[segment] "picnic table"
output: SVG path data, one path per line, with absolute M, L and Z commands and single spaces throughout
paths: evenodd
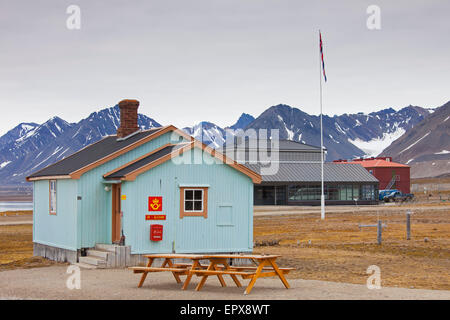
M 168 271 L 172 273 L 177 283 L 181 283 L 180 275 L 189 275 L 188 268 L 203 268 L 199 261 L 204 257 L 202 255 L 184 254 L 152 254 L 150 255 L 143 255 L 148 259 L 146 267 L 130 267 L 129 269 L 133 270 L 134 273 L 142 273 L 142 275 L 138 287 L 142 287 L 148 273 L 155 272 L 161 272 Z M 155 259 L 165 259 L 160 267 L 151 267 Z M 192 263 L 174 263 L 173 259 L 188 259 L 192 260 Z
M 250 279 L 244 294 L 249 294 L 258 278 L 267 277 L 278 276 L 286 288 L 290 287 L 284 275 L 295 268 L 281 268 L 276 264 L 276 260 L 280 255 L 223 254 L 209 255 L 185 254 L 152 254 L 144 256 L 148 259 L 146 267 L 131 267 L 134 273 L 142 273 L 141 279 L 137 287 L 142 287 L 148 273 L 151 272 L 160 272 L 167 271 L 172 273 L 178 283 L 182 282 L 179 276 L 183 275 L 187 276 L 182 286 L 183 290 L 187 289 L 193 275 L 202 277 L 195 290 L 200 291 L 209 276 L 216 276 L 223 288 L 227 286 L 222 276 L 229 275 L 235 283 L 237 287 L 243 287 L 237 276 L 241 276 L 244 279 Z M 228 259 L 247 259 L 253 261 L 256 266 L 233 266 L 228 264 Z M 152 267 L 152 263 L 158 258 L 164 260 L 161 267 Z M 173 259 L 190 259 L 193 263 L 174 263 Z M 209 260 L 209 265 L 201 264 L 200 260 Z
M 209 275 L 223 274 L 227 274 L 231 276 L 238 287 L 242 287 L 236 277 L 238 274 L 244 279 L 251 279 L 244 293 L 245 294 L 249 294 L 258 278 L 267 277 L 278 276 L 286 288 L 286 289 L 290 288 L 289 284 L 283 274 L 285 274 L 294 269 L 295 268 L 279 268 L 275 261 L 281 255 L 254 255 L 220 254 L 218 255 L 205 255 L 204 258 L 210 260 L 210 264 L 206 270 L 191 270 L 190 273 L 199 275 L 203 275 L 203 277 L 197 286 L 196 291 L 201 290 Z M 248 259 L 254 262 L 256 266 L 230 266 L 226 263 L 228 259 Z

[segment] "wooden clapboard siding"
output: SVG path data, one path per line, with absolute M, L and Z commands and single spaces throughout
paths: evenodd
M 56 214 L 49 214 L 49 180 L 45 180 L 35 181 L 33 189 L 34 194 L 33 201 L 34 210 L 33 217 L 33 242 L 75 251 L 77 248 L 77 180 L 63 179 L 65 180 L 57 180 L 57 189 L 56 204 L 57 210 Z
M 124 227 L 127 244 L 131 245 L 132 253 L 138 254 L 153 253 L 165 253 L 172 252 L 172 241 L 175 241 L 175 252 L 180 253 L 232 252 L 248 252 L 252 251 L 253 233 L 252 227 L 253 205 L 253 184 L 251 178 L 229 166 L 220 162 L 202 149 L 194 148 L 190 155 L 192 160 L 203 156 L 214 164 L 176 164 L 170 160 L 159 165 L 141 174 L 133 181 L 122 181 L 122 192 L 127 195 L 127 200 L 122 202 L 122 209 L 124 213 Z M 191 185 L 195 187 L 208 186 L 208 217 L 184 217 L 180 220 L 180 185 L 184 187 Z M 163 209 L 162 214 L 166 214 L 166 220 L 145 221 L 145 216 L 148 212 L 148 196 L 163 196 Z M 219 205 L 231 206 L 233 223 L 226 225 L 218 223 Z M 163 224 L 163 240 L 156 242 L 149 241 L 149 234 L 150 224 Z
M 33 241 L 44 244 L 65 249 L 74 250 L 87 247 L 92 247 L 97 243 L 111 243 L 111 229 L 112 191 L 105 192 L 105 184 L 102 183 L 104 174 L 167 143 L 171 142 L 172 132 L 170 131 L 134 149 L 96 167 L 82 175 L 79 180 L 71 179 L 65 179 L 57 180 L 57 215 L 49 215 L 49 179 L 34 181 L 34 195 L 33 199 L 34 211 Z M 82 197 L 78 201 L 77 197 Z
M 104 174 L 129 162 L 159 147 L 171 142 L 172 132 L 168 132 L 120 156 L 93 169 L 84 173 L 79 180 L 79 187 L 78 191 L 82 198 L 80 205 L 80 219 L 81 231 L 79 247 L 91 247 L 98 243 L 111 243 L 112 231 L 111 217 L 112 203 L 112 191 L 106 192 L 104 189 L 105 185 L 102 182 Z M 122 194 L 126 194 L 128 200 L 129 195 L 122 188 Z

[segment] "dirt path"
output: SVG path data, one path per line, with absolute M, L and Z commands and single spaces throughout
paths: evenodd
M 26 225 L 33 224 L 33 221 L 31 220 L 23 220 L 21 221 L 15 220 L 11 221 L 0 221 L 0 226 L 18 225 Z
M 0 213 L 0 226 L 9 225 L 31 224 L 33 224 L 33 218 L 32 214 L 23 214 L 22 212 L 18 212 L 17 215 L 13 212 L 2 212 L 4 213 Z
M 286 290 L 278 279 L 272 278 L 259 279 L 250 295 L 243 295 L 244 288 L 236 288 L 230 278 L 226 280 L 228 287 L 222 288 L 216 278 L 209 278 L 201 292 L 193 291 L 199 279 L 194 277 L 187 291 L 182 291 L 169 272 L 149 275 L 143 287 L 137 288 L 139 276 L 126 269 L 81 270 L 81 289 L 69 290 L 66 286 L 66 281 L 70 275 L 66 273 L 67 266 L 54 266 L 48 267 L 29 269 L 19 269 L 0 272 L 0 299 L 181 299 L 194 300 L 241 299 L 380 299 L 450 299 L 450 291 L 392 288 L 383 288 L 379 290 L 369 290 L 365 285 L 349 284 L 311 280 L 289 279 L 291 289 Z M 247 284 L 246 279 L 243 284 Z

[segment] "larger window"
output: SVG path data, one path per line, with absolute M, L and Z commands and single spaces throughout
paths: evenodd
M 288 192 L 288 196 L 290 201 L 316 200 L 320 200 L 321 198 L 321 185 L 290 185 L 289 188 Z M 326 196 L 326 189 L 325 191 L 324 190 Z
M 208 187 L 180 187 L 180 218 L 183 218 L 185 216 L 202 216 L 207 219 L 207 201 Z
M 56 203 L 57 205 L 56 196 L 56 180 L 50 180 L 49 183 L 49 213 L 52 214 L 56 214 Z
M 375 196 L 376 196 L 375 192 L 375 188 L 374 185 L 363 185 L 362 188 L 362 200 L 375 200 Z
M 326 184 L 324 187 L 324 192 L 325 200 L 345 201 L 364 200 L 373 200 L 376 198 L 374 185 L 347 184 Z M 303 185 L 289 185 L 288 190 L 288 200 L 292 202 L 299 201 L 319 201 L 321 197 L 321 184 L 305 184 Z
M 254 186 L 254 205 L 285 205 L 287 199 L 286 190 L 286 186 L 282 185 L 278 186 Z

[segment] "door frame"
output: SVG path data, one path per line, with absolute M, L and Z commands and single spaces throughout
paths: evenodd
M 112 205 L 111 220 L 112 224 L 111 225 L 112 229 L 111 238 L 112 243 L 116 243 L 120 242 L 121 234 L 122 217 L 121 216 L 121 184 L 112 184 Z

